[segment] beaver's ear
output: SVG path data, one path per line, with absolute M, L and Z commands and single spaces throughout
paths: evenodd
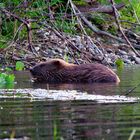
M 54 67 L 61 68 L 61 62 L 58 60 L 56 60 L 52 63 L 56 66 Z

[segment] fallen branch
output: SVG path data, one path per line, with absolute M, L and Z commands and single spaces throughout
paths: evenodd
M 124 95 L 126 96 L 127 95 L 131 94 L 134 90 L 140 86 L 140 83 L 138 84 L 132 88 L 126 91 Z
M 122 35 L 126 41 L 127 43 L 130 47 L 135 53 L 136 55 L 140 57 L 140 55 L 135 49 L 132 45 L 128 38 L 126 37 L 124 32 L 123 31 L 121 26 L 120 23 L 118 16 L 118 12 L 116 8 L 115 9 L 115 4 L 114 0 L 110 0 L 111 3 L 113 8 L 115 19 L 119 29 Z
M 104 5 L 99 5 L 98 7 L 88 6 L 77 6 L 80 11 L 83 12 L 89 13 L 90 12 L 97 12 L 104 13 L 112 15 L 113 14 L 113 10 L 112 6 Z M 123 9 L 122 8 L 126 5 L 123 3 L 119 3 L 121 4 L 116 4 L 115 6 L 117 10 Z
M 12 47 L 15 42 L 15 39 L 18 34 L 22 28 L 23 27 L 23 23 L 22 23 L 17 30 L 12 40 L 12 42 L 8 45 L 9 46 L 5 48 L 4 51 L 5 51 L 11 47 L 11 45 Z
M 64 41 L 66 40 L 74 50 L 77 49 L 75 50 L 81 53 L 81 50 L 78 48 L 64 36 L 62 35 L 63 34 L 58 31 L 54 29 L 45 23 L 43 22 L 38 22 L 40 23 L 36 23 L 43 26 L 51 30 L 52 31 L 60 38 Z M 71 50 L 69 51 L 72 53 L 70 53 L 74 59 L 77 64 L 79 64 L 79 63 L 74 56 L 71 51 Z M 69 48 L 68 47 L 68 49 L 69 49 Z
M 116 40 L 122 43 L 126 43 L 128 42 L 124 39 L 122 39 L 107 32 L 101 30 L 97 28 L 97 27 L 87 20 L 87 18 L 80 12 L 78 8 L 74 5 L 74 7 L 76 10 L 78 14 L 77 14 L 86 25 L 94 32 L 98 35 L 103 36 L 101 35 L 105 36 L 109 36 L 108 37 Z M 134 45 L 132 46 L 135 50 L 135 48 L 140 50 L 140 45 L 138 45 L 134 43 L 131 43 Z
M 102 52 L 95 44 L 92 40 L 87 34 L 82 24 L 80 19 L 79 18 L 77 14 L 78 14 L 79 14 L 79 11 L 76 12 L 75 6 L 73 2 L 72 1 L 72 0 L 67 1 L 69 2 L 72 8 L 73 12 L 77 18 L 77 22 L 78 20 L 80 27 L 81 25 L 81 28 L 83 31 L 85 35 L 92 45 L 87 49 L 91 50 L 91 52 L 91 54 L 96 55 L 92 53 L 94 52 L 92 50 L 95 49 L 96 49 L 99 54 L 102 58 L 103 60 L 104 58 L 107 63 L 108 63 L 106 59 L 105 58 L 103 53 Z M 78 13 L 77 13 L 77 12 L 78 12 Z
M 35 49 L 33 48 L 32 43 L 32 34 L 31 29 L 32 31 L 31 27 L 31 23 L 30 20 L 25 19 L 27 20 L 25 20 L 17 16 L 17 15 L 10 12 L 5 9 L 1 8 L 0 7 L 0 11 L 6 15 L 7 16 L 13 17 L 13 18 L 17 19 L 17 20 L 25 25 L 27 29 L 27 33 L 28 43 L 28 47 L 31 52 L 36 55 L 37 53 Z

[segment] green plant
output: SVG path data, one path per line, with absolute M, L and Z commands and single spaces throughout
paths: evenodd
M 13 70 L 11 68 L 7 67 L 5 69 L 6 72 L 12 72 Z
M 6 48 L 7 47 L 6 43 L 8 42 L 9 38 L 6 36 L 4 36 L 0 35 L 0 48 Z
M 67 53 L 65 53 L 64 55 L 64 59 L 67 63 L 69 59 L 69 58 Z
M 14 83 L 15 78 L 14 74 L 12 74 L 0 73 L 0 84 L 7 84 Z
M 124 65 L 124 64 L 123 60 L 119 58 L 119 59 L 116 60 L 115 63 L 118 69 L 123 69 Z
M 19 61 L 17 61 L 16 64 L 16 70 L 19 71 L 23 70 L 25 66 L 23 62 Z
M 0 72 L 0 88 L 4 88 L 2 87 L 6 88 L 4 87 L 9 88 L 13 88 L 15 80 L 15 75 L 11 73 L 14 71 L 10 68 L 8 67 L 7 66 L 4 70 L 4 72 Z
M 74 18 L 70 21 L 65 20 L 60 17 L 59 16 L 55 22 L 55 26 L 58 28 L 62 31 L 66 33 L 73 34 L 77 34 L 76 30 L 77 22 L 75 18 Z
M 53 135 L 53 139 L 56 140 L 64 140 L 64 138 L 60 136 L 59 131 L 57 127 L 58 127 L 56 123 L 57 122 L 54 122 Z

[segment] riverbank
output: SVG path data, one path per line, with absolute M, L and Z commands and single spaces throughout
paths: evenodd
M 105 65 L 115 66 L 115 61 L 120 58 L 122 61 L 123 59 L 124 64 L 128 65 L 140 64 L 140 58 L 136 56 L 136 54 L 125 44 L 121 44 L 113 40 L 106 38 L 105 39 L 98 37 L 94 36 L 93 38 L 85 36 L 86 35 L 77 36 L 79 35 L 69 35 L 62 33 L 50 30 L 42 30 L 44 29 L 40 30 L 35 33 L 35 37 L 32 41 L 32 45 L 33 51 L 29 51 L 29 42 L 26 41 L 28 40 L 22 40 L 24 41 L 19 40 L 10 44 L 8 48 L 4 49 L 1 51 L 0 60 L 1 64 L 3 64 L 9 66 L 14 67 L 16 61 L 22 61 L 25 65 L 27 69 L 36 63 L 41 61 L 45 61 L 51 58 L 60 58 L 65 60 L 69 62 L 81 64 L 79 63 L 94 63 L 96 62 L 101 63 Z

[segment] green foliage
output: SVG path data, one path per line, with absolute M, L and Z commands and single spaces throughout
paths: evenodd
M 10 68 L 6 67 L 5 69 L 5 73 L 3 72 L 4 73 L 0 73 L 0 88 L 6 87 L 7 88 L 13 88 L 14 84 L 15 78 L 14 74 L 11 74 L 12 71 L 14 71 Z M 16 70 L 20 70 L 19 71 L 24 69 L 24 63 L 20 61 L 17 61 L 16 64 Z
M 7 40 L 4 36 L 4 39 L 2 36 L 2 39 L 0 35 L 0 48 L 6 48 L 8 46 L 6 44 Z
M 6 72 L 12 72 L 13 70 L 11 68 L 7 67 L 5 69 Z
M 7 19 L 3 20 L 2 25 L 2 30 L 1 34 L 4 36 L 8 36 L 11 37 L 11 31 L 13 34 L 14 27 L 13 29 L 14 25 L 14 22 L 10 20 L 8 22 L 5 20 Z
M 93 24 L 101 24 L 105 23 L 104 18 L 102 14 L 95 13 L 93 16 L 94 21 L 95 23 Z
M 55 121 L 54 120 L 53 131 L 53 140 L 64 140 L 64 138 L 60 136 L 59 132 L 58 127 Z
M 124 65 L 124 64 L 123 60 L 119 58 L 119 59 L 116 60 L 115 63 L 118 69 L 121 70 L 123 69 Z
M 107 5 L 111 3 L 107 0 L 98 0 L 99 2 L 103 4 L 107 4 Z M 123 3 L 121 2 L 126 3 L 129 1 L 127 0 L 115 0 L 115 3 Z
M 77 5 L 82 5 L 80 6 L 84 5 L 83 6 L 87 5 L 86 1 L 84 0 L 73 0 L 73 2 Z
M 60 4 L 64 2 L 63 0 L 51 0 L 51 1 L 50 5 L 53 6 Z
M 50 17 L 47 15 L 49 14 L 48 7 L 49 6 L 51 7 L 52 13 L 54 17 L 53 25 L 54 25 L 59 29 L 64 32 L 72 34 L 80 34 L 79 25 L 77 21 L 77 18 L 72 16 L 73 11 L 70 5 L 67 8 L 67 1 L 63 0 L 52 0 L 49 2 L 45 0 L 28 1 L 29 3 L 29 7 L 24 8 L 24 7 L 20 8 L 16 8 L 16 7 L 21 6 L 23 6 L 23 1 L 15 0 L 9 1 L 11 0 L 1 0 L 0 5 L 0 7 L 11 7 L 10 12 L 15 14 L 19 17 L 23 19 L 34 19 L 40 21 L 45 21 L 50 22 Z M 124 0 L 115 0 L 116 3 L 125 3 L 126 7 L 120 10 L 119 11 L 119 12 L 121 16 L 119 17 L 123 20 L 126 20 L 132 22 L 137 22 L 136 18 L 135 18 L 133 9 L 135 9 L 137 17 L 140 18 L 140 0 L 130 0 L 132 1 Z M 22 23 L 11 17 L 7 17 L 3 13 L 0 18 L 2 17 L 2 23 L 1 28 L 0 37 L 4 38 L 4 41 L 7 42 L 7 37 L 9 41 L 10 40 L 11 40 L 13 36 L 19 27 L 20 27 L 21 24 Z M 112 17 L 106 14 L 96 13 L 92 14 L 92 22 L 95 24 L 101 29 L 107 25 L 110 25 L 109 28 L 106 28 L 107 30 L 108 31 L 114 34 L 115 34 L 117 30 L 115 26 L 111 25 L 111 23 L 116 21 L 112 21 Z M 27 31 L 25 26 L 19 31 L 20 33 L 18 37 L 22 39 L 26 37 L 27 37 Z M 87 3 L 83 0 L 73 0 L 74 4 L 86 6 Z M 122 26 L 132 28 L 136 31 L 140 31 L 140 27 L 132 27 L 124 22 Z M 109 1 L 103 0 L 99 0 L 98 2 L 102 5 L 111 5 Z M 34 22 L 30 24 L 32 28 L 38 28 L 38 26 L 37 22 Z M 0 48 L 5 48 L 7 45 L 0 40 Z M 65 14 L 71 15 L 71 17 L 65 17 Z M 84 29 L 90 34 L 91 33 L 88 29 Z M 33 36 L 35 34 L 32 34 L 32 38 Z
M 76 27 L 77 23 L 75 19 L 74 19 L 70 22 L 62 20 L 57 20 L 55 23 L 56 26 L 61 30 L 67 33 L 72 34 L 76 34 Z
M 14 74 L 12 74 L 0 73 L 0 83 L 1 85 L 14 83 L 15 78 Z
M 135 22 L 133 23 L 138 22 L 137 19 L 138 18 L 140 21 L 140 0 L 132 0 L 130 1 L 126 1 L 125 4 L 126 4 L 125 8 L 123 8 L 120 12 L 121 16 L 121 20 L 127 20 L 125 21 Z M 135 30 L 136 29 L 134 26 L 130 27 L 132 26 L 125 23 L 123 25 L 133 29 Z M 135 14 L 136 12 L 136 16 Z M 137 15 L 137 18 L 136 17 Z
M 67 62 L 68 62 L 68 58 L 69 58 L 67 54 L 65 52 L 64 56 L 64 60 Z
M 4 43 L 0 42 L 0 48 L 6 48 L 8 46 Z
M 16 64 L 16 70 L 19 71 L 23 70 L 25 66 L 23 62 L 19 61 L 17 61 Z
M 0 3 L 0 8 L 4 8 L 5 7 L 4 3 Z

